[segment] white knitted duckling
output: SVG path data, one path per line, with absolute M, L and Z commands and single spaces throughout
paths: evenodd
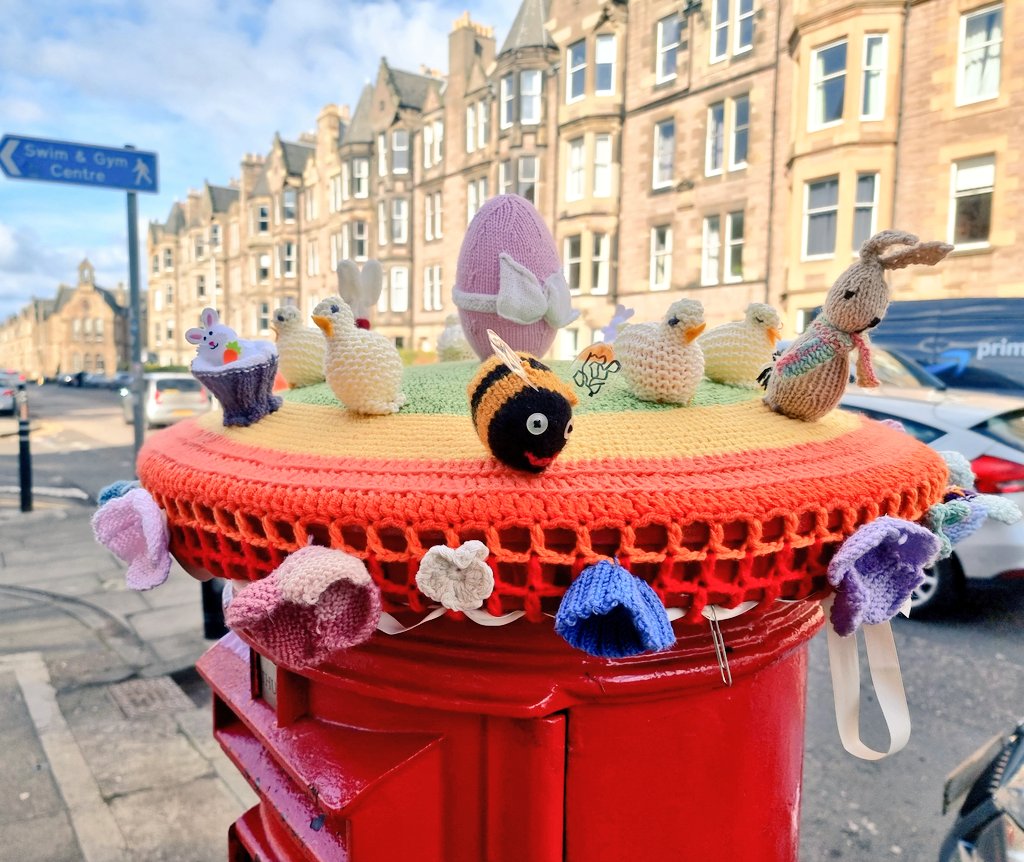
M 700 348 L 694 341 L 705 328 L 703 308 L 699 301 L 682 298 L 671 305 L 662 321 L 623 326 L 614 343 L 615 357 L 620 361 L 623 374 L 632 393 L 640 400 L 680 404 L 688 404 L 699 386 L 704 370 L 704 358 Z
M 279 371 L 292 388 L 302 387 L 322 383 L 325 379 L 324 364 L 326 345 L 322 334 L 317 328 L 304 326 L 298 309 L 292 305 L 276 308 L 270 325 L 276 334 L 279 357 Z
M 751 389 L 757 388 L 757 378 L 764 368 L 771 364 L 774 347 L 780 336 L 781 322 L 778 314 L 772 306 L 762 303 L 750 303 L 746 310 L 744 320 L 727 323 L 714 328 L 701 335 L 697 341 L 703 352 L 705 360 L 705 376 L 714 382 Z
M 476 359 L 476 354 L 466 338 L 461 324 L 461 320 L 458 314 L 449 314 L 445 320 L 445 327 L 438 339 L 437 350 L 439 360 L 444 362 Z
M 325 373 L 332 392 L 353 413 L 378 415 L 398 412 L 407 398 L 400 392 L 403 370 L 402 360 L 393 343 L 380 333 L 358 328 L 351 307 L 336 295 L 321 301 L 314 309 L 313 320 L 326 336 Z

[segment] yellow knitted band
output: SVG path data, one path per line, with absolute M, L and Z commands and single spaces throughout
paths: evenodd
M 758 400 L 729 405 L 631 413 L 626 421 L 621 413 L 579 413 L 574 417 L 575 432 L 558 462 L 615 457 L 685 457 L 780 449 L 836 439 L 856 429 L 862 420 L 855 414 L 835 410 L 817 423 L 799 423 L 770 412 Z M 365 418 L 334 407 L 307 405 L 285 402 L 281 409 L 248 428 L 223 428 L 220 411 L 213 411 L 195 421 L 203 431 L 228 438 L 240 444 L 284 452 L 363 459 L 427 459 L 433 462 L 484 458 L 486 451 L 471 430 L 468 416 L 429 414 L 399 414 Z

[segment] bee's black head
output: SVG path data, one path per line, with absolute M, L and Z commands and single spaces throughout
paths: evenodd
M 537 473 L 542 472 L 563 449 L 572 430 L 572 408 L 565 396 L 551 389 L 523 389 L 507 401 L 496 411 L 488 430 L 488 445 L 495 457 L 511 468 Z

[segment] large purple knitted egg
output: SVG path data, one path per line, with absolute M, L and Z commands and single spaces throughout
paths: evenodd
M 575 318 L 552 234 L 532 204 L 518 195 L 500 195 L 486 202 L 470 223 L 461 247 L 453 296 L 467 340 L 482 360 L 493 353 L 487 334 L 489 328 L 514 349 L 542 357 L 551 346 L 557 329 Z

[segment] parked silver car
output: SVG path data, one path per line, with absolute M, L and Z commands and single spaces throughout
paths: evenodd
M 168 425 L 210 411 L 213 401 L 203 386 L 190 374 L 182 373 L 161 372 L 144 375 L 143 411 L 145 424 L 150 428 Z M 127 424 L 132 424 L 134 396 L 128 387 L 120 389 L 124 418 Z
M 905 364 L 911 361 L 875 347 L 872 351 L 875 367 L 882 385 L 876 389 L 862 389 L 851 384 L 841 401 L 841 407 L 878 419 L 896 419 L 908 433 L 937 451 L 958 451 L 970 461 L 977 478 L 977 490 L 984 493 L 1001 494 L 1024 508 L 1024 400 L 981 392 L 932 388 L 915 373 L 922 369 L 908 370 Z M 1024 521 L 1009 525 L 989 520 L 973 535 L 957 545 L 952 556 L 926 572 L 926 579 L 912 597 L 912 609 L 919 615 L 941 611 L 955 604 L 960 590 L 970 582 L 1024 579 Z
M 21 382 L 20 377 L 17 373 L 3 372 L 0 375 L 0 413 L 14 415 L 16 408 L 16 403 L 15 398 L 18 384 Z

